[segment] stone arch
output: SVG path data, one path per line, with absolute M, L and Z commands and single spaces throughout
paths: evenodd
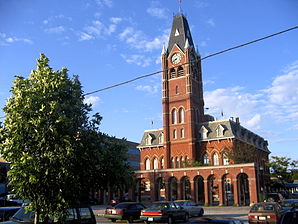
M 242 206 L 246 206 L 250 205 L 250 193 L 249 184 L 248 175 L 246 173 L 242 173 L 237 176 L 237 180 L 238 196 L 239 205 Z
M 191 187 L 190 180 L 188 176 L 183 176 L 181 179 L 180 183 L 181 195 L 181 199 L 183 200 L 187 200 L 191 199 Z
M 173 201 L 178 199 L 178 182 L 176 177 L 170 177 L 168 181 L 169 190 L 168 195 L 168 199 L 169 201 Z
M 184 107 L 180 107 L 178 111 L 178 122 L 180 123 L 184 123 L 185 121 L 185 111 Z
M 150 202 L 151 200 L 151 183 L 149 179 L 145 178 L 139 178 L 137 184 L 137 195 L 138 201 L 143 202 Z
M 205 196 L 204 187 L 204 178 L 201 176 L 199 175 L 194 177 L 194 201 L 199 204 L 203 205 L 205 203 L 205 199 L 204 194 Z
M 208 201 L 209 205 L 218 205 L 219 203 L 219 193 L 218 184 L 216 180 L 216 178 L 214 174 L 213 174 L 209 176 L 207 180 L 208 184 L 207 183 L 208 189 Z
M 165 183 L 164 178 L 160 177 L 156 179 L 155 194 L 156 192 L 155 196 L 155 200 L 159 201 L 164 200 L 166 199 L 165 190 Z
M 227 206 L 232 206 L 234 203 L 234 192 L 232 180 L 233 179 L 231 175 L 229 174 L 224 174 L 222 178 L 222 184 L 223 194 L 222 196 L 223 200 L 223 204 Z
M 149 156 L 148 158 L 147 156 L 144 160 L 144 166 L 145 170 L 150 170 L 151 168 L 151 164 Z
M 164 156 L 161 156 L 159 164 L 160 169 L 164 169 L 165 167 L 165 163 L 164 165 L 165 160 L 164 162 Z

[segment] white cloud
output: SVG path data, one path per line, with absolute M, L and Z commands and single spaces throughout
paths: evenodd
M 146 92 L 150 94 L 155 94 L 159 92 L 159 87 L 161 87 L 157 84 L 155 85 L 139 85 L 134 88 L 137 90 L 138 90 Z
M 25 38 L 11 37 L 8 36 L 4 33 L 0 33 L 0 45 L 7 46 L 10 44 L 17 42 L 21 42 L 29 44 L 33 44 L 33 41 L 29 39 Z
M 66 29 L 62 26 L 58 26 L 56 27 L 48 28 L 44 30 L 46 33 L 55 34 L 59 34 L 64 32 L 65 30 Z
M 212 27 L 215 27 L 215 23 L 213 18 L 211 18 L 207 20 L 206 23 Z
M 261 115 L 259 114 L 255 114 L 257 115 L 254 115 L 251 119 L 246 122 L 246 127 L 254 129 L 260 129 L 260 127 Z
M 121 57 L 128 63 L 131 64 L 135 64 L 139 66 L 146 67 L 150 65 L 152 61 L 152 59 L 148 58 L 143 55 L 141 55 L 135 54 L 130 56 L 122 54 L 121 53 Z
M 82 41 L 93 39 L 94 38 L 90 35 L 84 32 L 80 32 L 79 35 L 79 37 L 80 35 L 79 40 Z
M 122 18 L 116 17 L 111 17 L 110 20 L 112 23 L 117 24 L 122 21 Z
M 161 18 L 167 18 L 166 15 L 166 9 L 162 8 L 158 8 L 154 7 L 156 8 L 149 8 L 147 9 L 147 13 L 154 17 Z
M 110 0 L 96 0 L 96 4 L 101 7 L 107 7 L 111 8 L 113 6 L 113 2 Z
M 101 101 L 100 97 L 94 96 L 90 96 L 88 97 L 87 97 L 84 99 L 84 103 L 88 104 L 92 104 L 93 106 L 97 104 L 97 103 Z

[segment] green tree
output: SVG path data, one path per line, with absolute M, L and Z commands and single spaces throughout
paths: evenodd
M 272 156 L 268 164 L 268 166 L 270 170 L 271 176 L 279 179 L 280 181 L 288 183 L 292 183 L 295 179 L 297 177 L 298 165 L 298 161 L 292 160 L 290 158 L 284 157 Z
M 65 208 L 78 201 L 80 197 L 79 193 L 83 187 L 80 181 L 80 171 L 81 166 L 77 166 L 77 161 L 80 161 L 79 156 L 85 153 L 77 136 L 81 128 L 87 124 L 88 119 L 87 115 L 91 107 L 83 103 L 84 98 L 82 94 L 81 85 L 77 76 L 69 78 L 66 67 L 59 71 L 55 71 L 47 65 L 49 60 L 45 55 L 41 54 L 37 64 L 36 70 L 33 70 L 27 79 L 17 75 L 11 90 L 12 94 L 4 108 L 6 115 L 3 128 L 1 128 L 1 138 L 5 140 L 1 144 L 1 153 L 5 160 L 11 162 L 11 166 L 8 174 L 9 182 L 16 194 L 23 199 L 30 201 L 30 209 L 35 210 L 35 224 L 41 218 L 48 216 L 63 217 Z

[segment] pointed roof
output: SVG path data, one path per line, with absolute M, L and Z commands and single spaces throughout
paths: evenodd
M 192 47 L 194 46 L 189 27 L 188 23 L 184 15 L 179 14 L 179 15 L 174 17 L 172 27 L 168 45 L 168 51 L 170 52 L 175 44 L 177 44 L 178 45 L 180 49 L 184 49 L 185 46 L 187 41 L 188 41 L 188 45 Z

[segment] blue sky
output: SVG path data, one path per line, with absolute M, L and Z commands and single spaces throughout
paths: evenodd
M 169 34 L 174 13 L 178 12 L 178 0 L 53 0 L 49 1 L 35 0 L 0 0 L 0 108 L 5 105 L 15 74 L 27 77 L 36 66 L 36 60 L 41 52 L 50 58 L 50 66 L 56 70 L 67 67 L 70 75 L 78 74 L 85 93 L 137 77 L 141 75 L 161 70 L 160 55 L 163 44 L 167 44 Z M 231 117 L 239 117 L 242 125 L 268 140 L 271 155 L 288 157 L 298 160 L 298 29 L 224 54 L 206 59 L 202 62 L 203 72 L 205 106 L 210 109 L 206 112 L 219 119 L 227 119 Z M 203 56 L 298 25 L 298 0 L 183 0 L 182 9 L 188 20 L 194 41 L 201 55 Z M 103 117 L 101 130 L 117 137 L 139 142 L 145 129 L 162 128 L 161 112 L 161 81 L 160 74 L 88 96 L 85 101 L 93 103 L 93 112 L 99 112 Z M 5 116 L 1 108 L 0 117 Z

